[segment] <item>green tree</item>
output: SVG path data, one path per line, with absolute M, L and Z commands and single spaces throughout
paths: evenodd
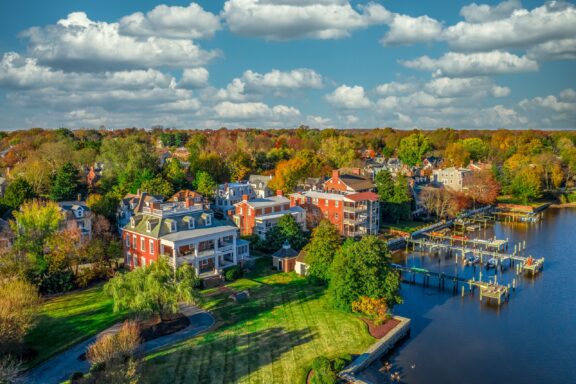
M 186 183 L 186 173 L 181 165 L 179 160 L 173 158 L 167 161 L 163 169 L 163 173 L 165 177 L 172 185 L 174 190 L 179 190 L 183 188 Z
M 389 308 L 403 301 L 399 293 L 400 285 L 400 275 L 390 267 L 390 254 L 386 242 L 374 236 L 365 236 L 359 241 L 347 240 L 336 254 L 331 273 L 331 279 L 329 285 L 329 292 L 332 303 L 336 308 L 347 311 L 351 311 L 352 303 L 364 296 L 377 299 L 384 298 Z
M 334 256 L 340 246 L 340 235 L 337 229 L 329 220 L 323 219 L 313 231 L 311 239 L 304 249 L 306 253 L 305 260 L 308 265 L 308 276 L 315 282 L 327 283 L 330 278 L 330 271 Z
M 517 172 L 513 179 L 510 187 L 512 194 L 516 197 L 521 199 L 525 204 L 531 199 L 541 197 L 541 180 L 539 175 L 536 170 L 528 166 L 523 168 Z
M 0 356 L 11 352 L 11 348 L 17 347 L 18 344 L 22 342 L 24 337 L 33 326 L 37 317 L 41 300 L 39 296 L 37 287 L 25 281 L 16 279 L 6 278 L 0 279 Z
M 266 248 L 271 252 L 275 252 L 281 248 L 285 241 L 289 242 L 292 248 L 299 250 L 305 245 L 307 239 L 305 234 L 292 215 L 286 214 L 280 218 L 276 226 L 267 231 L 266 236 Z
M 34 191 L 32 187 L 25 179 L 21 178 L 16 178 L 15 180 L 8 184 L 3 198 L 2 203 L 11 209 L 16 209 L 25 201 L 31 199 L 35 197 Z
M 148 267 L 138 268 L 124 274 L 118 274 L 105 285 L 105 290 L 114 300 L 114 312 L 126 310 L 146 316 L 159 315 L 162 320 L 168 319 L 179 311 L 179 303 L 183 302 L 191 304 L 197 303 L 201 298 L 195 287 L 198 282 L 194 269 L 187 264 L 176 269 L 169 265 L 167 259 L 163 257 Z
M 393 221 L 398 222 L 401 220 L 406 220 L 410 218 L 411 208 L 411 193 L 407 178 L 400 174 L 396 179 L 392 197 L 387 201 L 383 203 L 383 210 L 388 217 Z
M 431 149 L 429 139 L 420 132 L 411 134 L 411 135 L 402 139 L 397 152 L 399 157 L 401 161 L 410 166 L 414 166 L 420 163 L 422 159 L 429 149 Z
M 395 185 L 394 180 L 390 172 L 385 170 L 378 173 L 375 177 L 375 183 L 380 200 L 384 202 L 389 201 L 393 198 L 395 189 Z
M 105 216 L 110 222 L 115 223 L 116 221 L 116 216 L 119 200 L 109 193 L 103 196 L 99 194 L 90 194 L 86 200 L 87 205 L 95 214 Z
M 143 181 L 141 185 L 141 189 L 151 194 L 164 196 L 166 198 L 172 195 L 174 191 L 171 183 L 163 178 L 160 174 L 151 179 Z
M 194 181 L 195 189 L 202 195 L 206 198 L 210 198 L 214 196 L 218 186 L 214 179 L 210 175 L 210 174 L 204 171 L 200 171 L 196 173 L 196 177 Z
M 483 141 L 482 139 L 478 138 L 467 138 L 462 141 L 465 150 L 470 153 L 470 158 L 475 161 L 482 160 L 486 158 L 489 152 L 489 148 L 488 144 Z
M 53 186 L 51 192 L 51 198 L 56 201 L 75 200 L 78 189 L 78 170 L 72 163 L 68 162 L 63 165 L 56 173 Z
M 335 136 L 323 140 L 321 144 L 320 151 L 331 164 L 335 168 L 339 168 L 350 165 L 356 157 L 355 144 L 353 140 L 345 136 Z

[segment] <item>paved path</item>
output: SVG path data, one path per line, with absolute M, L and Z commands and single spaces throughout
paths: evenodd
M 90 367 L 89 362 L 78 359 L 86 350 L 89 345 L 93 343 L 100 335 L 112 333 L 117 333 L 123 323 L 118 323 L 95 336 L 90 338 L 59 354 L 28 372 L 24 377 L 23 382 L 33 384 L 56 384 L 68 380 L 71 374 L 77 371 L 87 373 Z M 139 355 L 147 354 L 161 348 L 192 337 L 212 327 L 215 321 L 212 315 L 205 311 L 193 306 L 183 306 L 181 312 L 190 319 L 190 325 L 186 328 L 172 334 L 160 337 L 146 342 L 140 345 L 136 353 Z

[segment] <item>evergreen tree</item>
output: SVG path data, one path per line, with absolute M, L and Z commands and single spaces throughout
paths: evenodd
M 51 192 L 51 198 L 56 201 L 75 200 L 78 189 L 78 171 L 72 163 L 68 162 L 63 165 L 56 173 Z
M 286 214 L 279 220 L 277 225 L 266 232 L 266 239 L 265 243 L 267 248 L 270 252 L 274 252 L 280 249 L 283 245 L 285 241 L 289 242 L 292 248 L 299 250 L 304 246 L 307 240 L 306 236 L 302 229 L 295 220 L 293 216 L 289 214 Z
M 2 204 L 6 205 L 10 209 L 17 209 L 25 201 L 34 198 L 35 196 L 32 186 L 23 178 L 18 178 L 7 185 L 4 196 L 2 200 Z
M 216 183 L 209 173 L 204 171 L 200 171 L 196 173 L 196 177 L 194 182 L 196 191 L 203 195 L 205 198 L 209 198 L 213 197 L 218 187 Z

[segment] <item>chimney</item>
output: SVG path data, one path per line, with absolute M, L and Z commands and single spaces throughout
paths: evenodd
M 283 196 L 283 191 L 281 190 L 277 190 L 276 193 L 277 196 Z
M 243 194 L 242 196 L 242 200 L 243 202 L 247 202 L 248 200 L 248 196 L 247 194 Z
M 339 177 L 339 170 L 333 170 L 332 173 L 332 180 L 334 181 L 338 181 Z
M 190 197 L 186 197 L 185 200 L 185 207 L 188 208 L 189 208 L 194 205 L 194 202 L 192 198 Z
M 78 193 L 77 196 L 77 201 L 81 201 L 82 199 L 82 197 L 80 193 Z

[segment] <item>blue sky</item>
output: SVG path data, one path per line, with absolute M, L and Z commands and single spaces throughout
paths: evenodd
M 0 129 L 20 129 L 34 126 L 47 127 L 92 128 L 104 125 L 111 128 L 164 126 L 182 128 L 257 127 L 262 128 L 295 127 L 303 123 L 312 127 L 365 128 L 392 126 L 400 129 L 450 127 L 462 129 L 531 128 L 556 129 L 576 129 L 576 10 L 575 3 L 509 0 L 501 2 L 425 1 L 267 0 L 117 2 L 104 0 L 2 2 L 0 15 Z

